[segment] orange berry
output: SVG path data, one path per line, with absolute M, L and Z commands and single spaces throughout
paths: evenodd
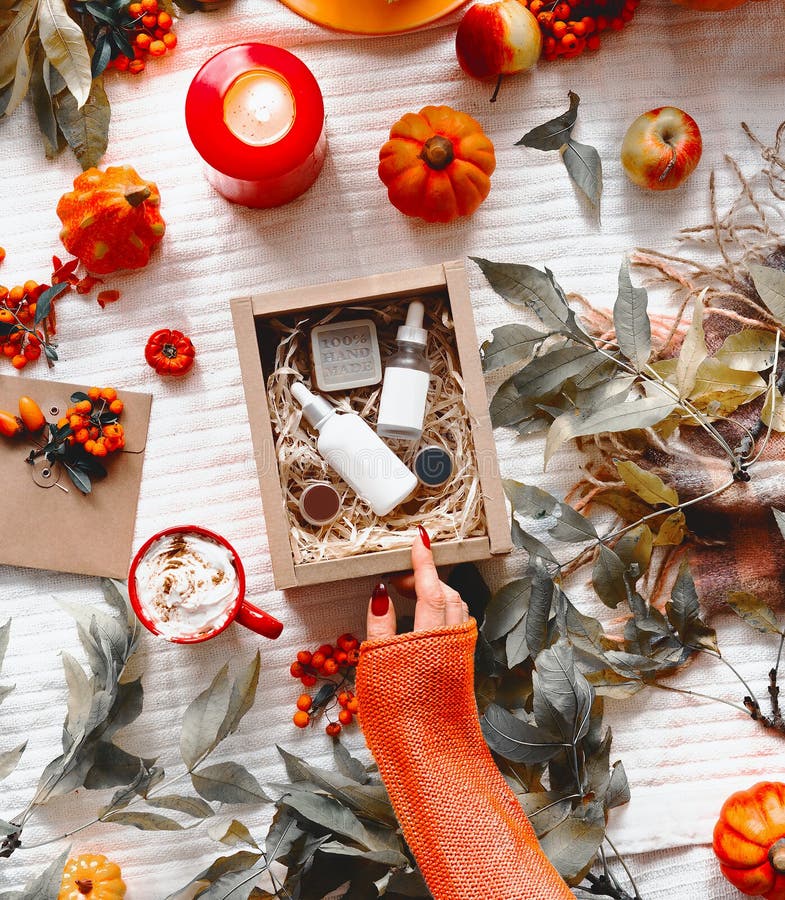
M 338 694 L 337 699 L 338 702 L 341 707 L 346 707 L 348 702 L 350 698 L 348 692 L 343 691 Z
M 27 357 L 22 354 L 17 354 L 12 357 L 11 362 L 12 366 L 18 370 L 20 370 L 26 366 L 28 362 Z
M 301 665 L 305 666 L 310 665 L 312 659 L 312 655 L 308 650 L 302 650 L 297 653 L 297 660 Z
M 346 708 L 353 714 L 357 714 L 359 707 L 359 702 L 357 698 L 353 697 L 348 703 Z
M 109 408 L 110 412 L 114 414 L 119 415 L 123 412 L 124 406 L 123 401 L 118 399 L 111 402 Z
M 134 59 L 129 63 L 128 70 L 131 74 L 140 74 L 145 68 L 145 64 L 144 60 L 140 59 Z
M 339 722 L 343 725 L 348 725 L 352 723 L 353 719 L 353 714 L 347 710 L 349 709 L 341 709 L 338 715 Z
M 347 661 L 348 665 L 352 666 L 356 666 L 359 661 L 359 649 L 353 649 L 347 652 Z
M 567 25 L 565 21 L 557 20 L 553 25 L 552 29 L 552 33 L 555 38 L 558 39 L 562 38 L 567 32 Z
M 21 286 L 15 286 L 9 291 L 8 298 L 9 302 L 13 305 L 18 305 L 24 298 L 24 288 Z
M 334 649 L 331 644 L 323 644 L 318 647 L 317 652 L 323 654 L 324 658 L 328 658 L 333 655 Z
M 92 404 L 90 400 L 84 400 L 77 402 L 75 409 L 78 412 L 76 413 L 87 414 L 91 413 L 93 408 Z
M 95 426 L 89 427 L 89 435 L 92 440 L 96 440 L 99 435 L 99 429 Z
M 575 35 L 571 34 L 566 34 L 561 38 L 560 43 L 562 47 L 566 52 L 570 52 L 574 50 L 578 43 L 578 39 Z
M 45 424 L 45 418 L 43 413 L 38 404 L 31 398 L 27 396 L 21 396 L 18 402 L 20 416 L 25 426 L 29 432 L 35 433 L 41 430 Z
M 100 457 L 104 457 L 107 455 L 108 451 L 105 443 L 101 443 L 99 439 L 96 443 L 93 451 L 93 455 Z
M 85 428 L 80 428 L 75 432 L 74 437 L 76 442 L 81 444 L 85 444 L 89 438 L 89 431 Z
M 24 283 L 23 288 L 26 294 L 28 294 L 35 290 L 38 286 L 38 283 L 34 280 L 29 280 Z
M 62 428 L 70 424 L 68 418 L 63 418 L 59 419 L 57 423 L 58 428 Z
M 82 427 L 83 423 L 83 419 L 80 415 L 72 414 L 69 419 L 69 423 L 72 428 L 76 430 Z
M 7 287 L 0 285 L 0 302 L 5 300 L 8 296 L 9 291 Z
M 340 649 L 335 651 L 333 658 L 339 666 L 345 665 L 347 660 L 347 655 L 346 651 Z
M 300 710 L 293 715 L 293 723 L 299 728 L 305 728 L 309 725 L 310 719 L 308 713 Z
M 158 27 L 166 31 L 167 31 L 172 27 L 173 21 L 171 16 L 165 11 L 158 12 L 157 23 Z
M 542 11 L 544 4 L 543 0 L 531 0 L 529 7 L 530 12 L 535 16 L 536 16 Z
M 4 309 L 0 309 L 0 324 L 13 324 L 16 320 L 14 314 L 10 310 Z
M 302 677 L 305 674 L 302 665 L 298 662 L 293 662 L 290 667 L 290 673 L 293 677 L 298 678 Z
M 140 4 L 142 10 L 146 13 L 156 13 L 157 15 L 159 9 L 157 0 L 141 0 Z
M 317 683 L 317 679 L 314 675 L 306 674 L 301 677 L 301 681 L 304 687 L 311 688 Z
M 135 44 L 144 51 L 149 48 L 152 42 L 152 37 L 148 34 L 143 32 L 138 34 L 135 39 Z
M 336 737 L 340 734 L 341 730 L 341 725 L 337 723 L 331 723 L 326 726 L 325 731 L 327 735 L 332 737 Z
M 158 27 L 154 30 L 153 34 L 155 38 L 161 40 L 166 33 L 162 28 Z
M 140 2 L 134 2 L 129 5 L 128 10 L 130 17 L 136 18 L 142 15 L 143 11 L 142 6 Z
M 160 57 L 166 54 L 166 46 L 162 40 L 154 40 L 149 47 L 149 52 L 152 57 Z
M 557 4 L 553 11 L 556 18 L 562 20 L 567 20 L 571 15 L 571 10 L 569 4 L 562 2 Z
M 23 351 L 28 360 L 33 361 L 38 359 L 41 355 L 41 350 L 39 346 L 31 344 L 28 344 Z
M 12 343 L 7 343 L 3 345 L 3 354 L 7 357 L 12 357 L 17 353 L 16 349 Z
M 347 645 L 355 638 L 349 633 L 344 633 L 339 636 L 336 641 L 337 646 L 343 650 L 347 650 L 351 648 Z
M 6 257 L 6 252 L 4 248 L 0 246 L 0 263 L 2 263 Z
M 129 67 L 130 61 L 129 57 L 123 54 L 119 54 L 113 61 L 115 68 L 119 71 L 127 71 Z
M 94 439 L 88 439 L 84 444 L 84 448 L 86 452 L 92 454 L 96 445 Z
M 157 25 L 157 16 L 152 13 L 143 16 L 142 23 L 146 29 L 154 29 Z
M 95 400 L 100 399 L 101 389 L 97 387 L 90 387 L 86 393 L 91 400 Z
M 117 399 L 117 391 L 111 387 L 107 387 L 102 389 L 100 394 L 101 398 L 105 400 L 110 403 L 116 399 Z
M 318 651 L 313 654 L 311 663 L 313 667 L 317 669 L 321 669 L 324 665 L 326 658 L 324 654 Z
M 323 670 L 326 675 L 336 675 L 340 667 L 334 658 L 329 658 L 324 662 Z
M 586 32 L 586 28 L 582 21 L 570 23 L 571 27 L 572 33 L 579 37 L 585 36 Z
M 173 32 L 168 32 L 162 37 L 163 42 L 168 50 L 174 49 L 177 45 L 178 40 L 176 36 Z
M 301 694 L 296 703 L 297 708 L 302 711 L 308 712 L 312 705 L 312 699 L 310 695 L 306 694 Z

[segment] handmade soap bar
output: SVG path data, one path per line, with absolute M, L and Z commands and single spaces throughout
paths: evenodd
M 311 332 L 311 349 L 316 386 L 323 391 L 338 391 L 376 384 L 381 380 L 382 371 L 376 326 L 372 319 L 359 319 L 316 326 Z

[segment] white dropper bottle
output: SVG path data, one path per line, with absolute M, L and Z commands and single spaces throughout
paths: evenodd
M 422 434 L 428 388 L 430 381 L 430 364 L 425 352 L 427 341 L 427 331 L 423 326 L 425 306 L 420 300 L 413 300 L 408 307 L 405 324 L 398 328 L 396 339 L 398 349 L 388 360 L 385 367 L 383 385 L 377 421 L 377 433 L 385 437 L 412 441 L 418 439 Z
M 417 478 L 403 463 L 360 416 L 354 413 L 340 413 L 324 398 L 311 392 L 303 382 L 295 381 L 291 387 L 292 394 L 302 408 L 304 418 L 319 432 L 317 446 L 320 454 L 325 460 L 361 498 L 367 501 L 376 515 L 382 516 L 387 514 L 411 494 L 417 486 Z

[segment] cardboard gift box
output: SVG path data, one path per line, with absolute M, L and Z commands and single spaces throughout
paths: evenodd
M 446 299 L 452 321 L 458 362 L 464 387 L 463 400 L 478 470 L 485 533 L 458 540 L 436 540 L 431 544 L 437 565 L 484 559 L 511 551 L 510 529 L 487 406 L 485 387 L 465 270 L 462 260 L 438 265 L 234 299 L 231 306 L 269 544 L 275 586 L 280 589 L 410 569 L 410 550 L 406 547 L 361 553 L 342 558 L 298 562 L 290 541 L 290 526 L 277 460 L 266 385 L 267 375 L 261 338 L 266 321 L 288 314 L 326 313 L 338 307 L 368 306 L 401 298 L 402 305 L 411 297 L 439 296 Z

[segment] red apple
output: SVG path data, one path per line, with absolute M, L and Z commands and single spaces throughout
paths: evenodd
M 702 11 L 723 11 L 735 8 L 744 4 L 748 0 L 673 0 L 673 2 L 691 9 Z
M 456 52 L 460 66 L 469 75 L 477 79 L 496 78 L 529 70 L 536 65 L 542 51 L 542 34 L 536 18 L 520 0 L 484 0 L 470 7 L 460 22 L 456 36 Z
M 677 187 L 690 176 L 700 160 L 702 149 L 701 133 L 694 119 L 684 111 L 674 107 L 661 107 L 642 114 L 630 126 L 624 138 L 621 151 L 621 162 L 628 177 L 637 185 L 652 190 L 669 190 Z

